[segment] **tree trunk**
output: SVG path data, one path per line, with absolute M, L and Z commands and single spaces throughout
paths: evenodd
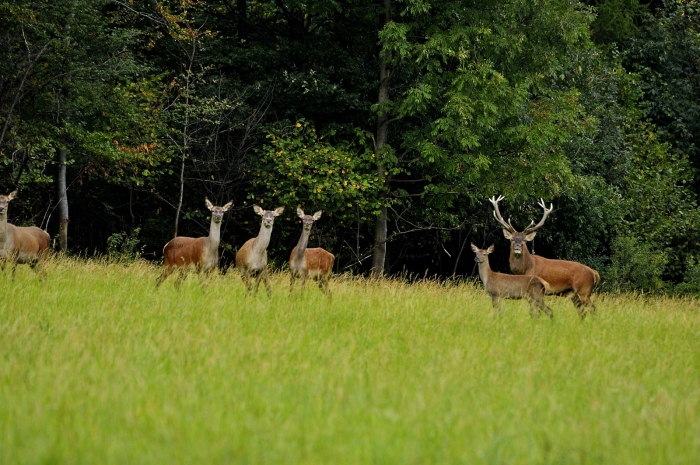
M 58 198 L 59 228 L 59 234 L 58 239 L 59 251 L 68 252 L 68 233 L 69 213 L 67 193 L 66 171 L 68 138 L 67 133 L 64 137 L 62 146 L 58 152 L 57 194 Z M 64 109 L 64 114 L 59 116 L 59 124 L 62 120 L 65 130 L 70 117 L 68 109 L 71 92 L 70 88 L 72 79 L 70 72 L 71 63 L 70 48 L 71 39 L 70 41 L 71 23 L 74 17 L 74 11 L 71 9 L 65 28 L 65 35 L 64 39 L 66 46 L 66 54 L 64 59 L 65 67 L 68 72 L 66 76 L 64 95 L 65 97 Z
M 59 159 L 57 183 L 57 195 L 59 199 L 58 203 L 59 223 L 59 250 L 67 252 L 68 248 L 68 232 L 69 214 L 67 194 L 66 173 L 67 150 L 62 147 L 59 151 Z
M 384 180 L 386 173 L 386 164 L 381 160 L 383 147 L 388 143 L 388 132 L 389 116 L 382 105 L 389 100 L 391 71 L 388 64 L 391 56 L 380 52 L 380 72 L 378 100 L 379 106 L 379 111 L 375 144 L 375 155 L 378 161 L 377 168 L 377 175 L 380 180 Z M 382 276 L 384 273 L 387 249 L 386 243 L 387 237 L 387 207 L 384 203 L 380 209 L 380 212 L 376 219 L 375 224 L 374 245 L 372 259 L 372 274 L 376 276 Z M 391 21 L 391 0 L 383 0 L 384 14 L 384 26 Z
M 176 213 L 173 237 L 177 237 L 178 233 L 179 216 L 181 212 L 183 200 L 184 190 L 184 176 L 186 156 L 183 151 L 181 166 L 180 175 L 180 187 L 178 205 L 176 211 Z

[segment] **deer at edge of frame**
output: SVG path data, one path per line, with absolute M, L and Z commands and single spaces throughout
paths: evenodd
M 595 307 L 592 303 L 590 298 L 593 288 L 601 280 L 598 272 L 587 266 L 577 262 L 545 258 L 530 253 L 526 244 L 535 238 L 537 230 L 543 226 L 548 216 L 553 211 L 553 203 L 548 209 L 542 198 L 538 205 L 543 208 L 544 213 L 540 221 L 535 225 L 533 220 L 521 233 L 515 230 L 510 221 L 506 222 L 501 215 L 498 206 L 504 196 L 494 197 L 489 199 L 494 208 L 493 216 L 503 228 L 504 237 L 511 242 L 509 261 L 511 270 L 515 275 L 536 275 L 548 283 L 547 294 L 555 294 L 570 297 L 576 308 L 580 317 L 584 319 L 590 306 L 591 313 L 595 313 Z
M 18 195 L 16 190 L 7 195 L 0 195 L 0 267 L 4 273 L 7 261 L 11 262 L 11 276 L 14 281 L 16 267 L 18 263 L 29 264 L 42 278 L 45 274 L 42 265 L 49 253 L 50 237 L 47 232 L 35 226 L 19 227 L 7 222 L 8 203 Z

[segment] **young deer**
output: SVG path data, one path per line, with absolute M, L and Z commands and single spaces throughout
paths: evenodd
M 313 216 L 304 214 L 303 210 L 297 208 L 297 215 L 302 219 L 303 227 L 301 236 L 297 244 L 292 251 L 290 257 L 290 270 L 291 274 L 290 285 L 290 294 L 293 288 L 296 278 L 301 278 L 301 285 L 303 292 L 307 278 L 318 279 L 320 289 L 330 297 L 331 293 L 328 287 L 328 281 L 331 274 L 335 256 L 322 248 L 307 248 L 310 233 L 313 223 L 321 217 L 322 211 L 316 212 Z
M 271 289 L 267 267 L 267 248 L 269 244 L 274 221 L 274 218 L 282 214 L 285 207 L 278 207 L 274 211 L 268 210 L 263 210 L 260 206 L 254 205 L 254 212 L 262 217 L 262 223 L 258 236 L 250 239 L 237 251 L 235 259 L 236 267 L 241 270 L 243 280 L 249 292 L 252 292 L 252 285 L 250 280 L 251 274 L 256 275 L 255 293 L 257 293 L 261 278 L 264 280 L 268 296 L 271 295 Z
M 7 222 L 7 212 L 10 201 L 16 197 L 18 191 L 13 191 L 8 196 L 0 195 L 0 267 L 4 272 L 6 263 L 9 261 L 12 265 L 11 274 L 13 281 L 15 276 L 15 270 L 18 263 L 26 263 L 43 277 L 43 270 L 42 265 L 49 253 L 50 237 L 48 233 L 35 226 L 19 227 Z
M 541 308 L 551 319 L 553 315 L 551 310 L 544 302 L 544 295 L 548 284 L 537 276 L 510 275 L 492 271 L 487 256 L 495 250 L 493 245 L 486 249 L 479 249 L 472 242 L 471 247 L 476 254 L 475 260 L 478 264 L 480 277 L 485 289 L 492 299 L 494 308 L 499 314 L 502 310 L 500 299 L 518 299 L 527 298 L 530 304 L 531 312 L 534 317 L 539 317 Z
M 522 232 L 518 232 L 509 221 L 505 221 L 500 213 L 498 205 L 503 196 L 489 198 L 494 208 L 493 214 L 498 223 L 502 225 L 505 238 L 511 241 L 510 255 L 509 259 L 511 271 L 516 275 L 536 275 L 548 283 L 547 293 L 571 297 L 581 319 L 584 319 L 589 308 L 594 314 L 595 308 L 590 299 L 593 288 L 600 280 L 600 274 L 593 269 L 577 262 L 544 258 L 530 253 L 527 246 L 527 242 L 535 238 L 537 230 L 542 226 L 553 209 L 553 204 L 549 209 L 541 198 L 539 204 L 543 211 L 543 215 L 539 223 L 535 225 L 533 220 Z
M 232 200 L 222 207 L 213 205 L 209 200 L 205 198 L 205 204 L 211 212 L 211 219 L 209 236 L 195 238 L 179 236 L 174 238 L 165 245 L 163 250 L 164 260 L 164 268 L 156 283 L 157 287 L 171 274 L 178 268 L 180 273 L 176 285 L 178 286 L 185 280 L 187 268 L 194 266 L 198 273 L 209 273 L 218 270 L 219 256 L 220 232 L 223 215 L 232 205 Z

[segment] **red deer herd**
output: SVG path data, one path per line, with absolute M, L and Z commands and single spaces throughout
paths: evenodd
M 494 245 L 482 250 L 472 244 L 484 288 L 492 299 L 494 308 L 499 314 L 502 308 L 501 299 L 527 299 L 530 303 L 532 315 L 536 317 L 543 311 L 552 319 L 552 311 L 544 302 L 544 294 L 560 295 L 571 298 L 581 318 L 596 311 L 590 299 L 593 288 L 600 282 L 599 273 L 586 265 L 571 261 L 549 259 L 529 253 L 527 242 L 534 239 L 537 230 L 542 227 L 554 206 L 548 208 L 541 198 L 539 205 L 545 211 L 539 223 L 531 222 L 522 232 L 518 232 L 509 221 L 503 220 L 498 204 L 504 197 L 500 196 L 488 199 L 494 207 L 493 216 L 503 228 L 503 234 L 511 243 L 509 261 L 512 275 L 491 271 L 487 255 L 494 251 Z M 216 207 L 206 198 L 205 203 L 211 214 L 209 236 L 195 238 L 179 236 L 168 242 L 163 248 L 164 264 L 163 271 L 156 281 L 157 287 L 175 271 L 179 271 L 177 286 L 185 279 L 188 269 L 193 268 L 199 273 L 207 275 L 218 271 L 220 235 L 223 216 L 232 206 L 232 202 Z M 42 265 L 49 253 L 50 235 L 36 226 L 19 227 L 7 222 L 8 203 L 18 194 L 14 191 L 8 195 L 0 195 L 0 267 L 4 273 L 6 263 L 10 263 L 13 280 L 17 263 L 27 263 L 43 277 L 44 272 Z M 321 210 L 309 216 L 299 207 L 296 212 L 302 223 L 302 231 L 298 242 L 291 252 L 289 263 L 291 292 L 297 279 L 301 280 L 301 288 L 304 289 L 307 278 L 317 279 L 321 290 L 330 298 L 331 294 L 328 284 L 335 258 L 333 254 L 321 248 L 307 248 L 312 225 L 322 216 Z M 258 236 L 247 240 L 235 255 L 235 266 L 240 269 L 248 293 L 254 291 L 251 278 L 255 278 L 255 293 L 262 279 L 269 296 L 271 292 L 268 269 L 267 251 L 275 218 L 284 212 L 284 206 L 268 211 L 254 204 L 254 212 L 263 218 Z

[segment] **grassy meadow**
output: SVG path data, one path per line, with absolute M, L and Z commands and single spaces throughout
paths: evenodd
M 339 277 L 332 281 L 333 299 L 329 302 L 314 285 L 289 296 L 287 275 L 274 275 L 273 295 L 246 296 L 238 272 L 214 277 L 204 285 L 190 277 L 178 291 L 172 278 L 155 290 L 158 268 L 147 264 L 123 265 L 96 261 L 54 260 L 43 283 L 27 266 L 18 267 L 16 280 L 3 279 L 0 309 L 0 463 L 10 464 L 536 464 L 700 464 L 700 306 L 696 300 L 595 294 L 598 317 L 580 322 L 569 299 L 547 297 L 556 319 L 531 319 L 526 301 L 508 301 L 503 316 L 495 316 L 484 290 L 471 284 L 407 283 Z

